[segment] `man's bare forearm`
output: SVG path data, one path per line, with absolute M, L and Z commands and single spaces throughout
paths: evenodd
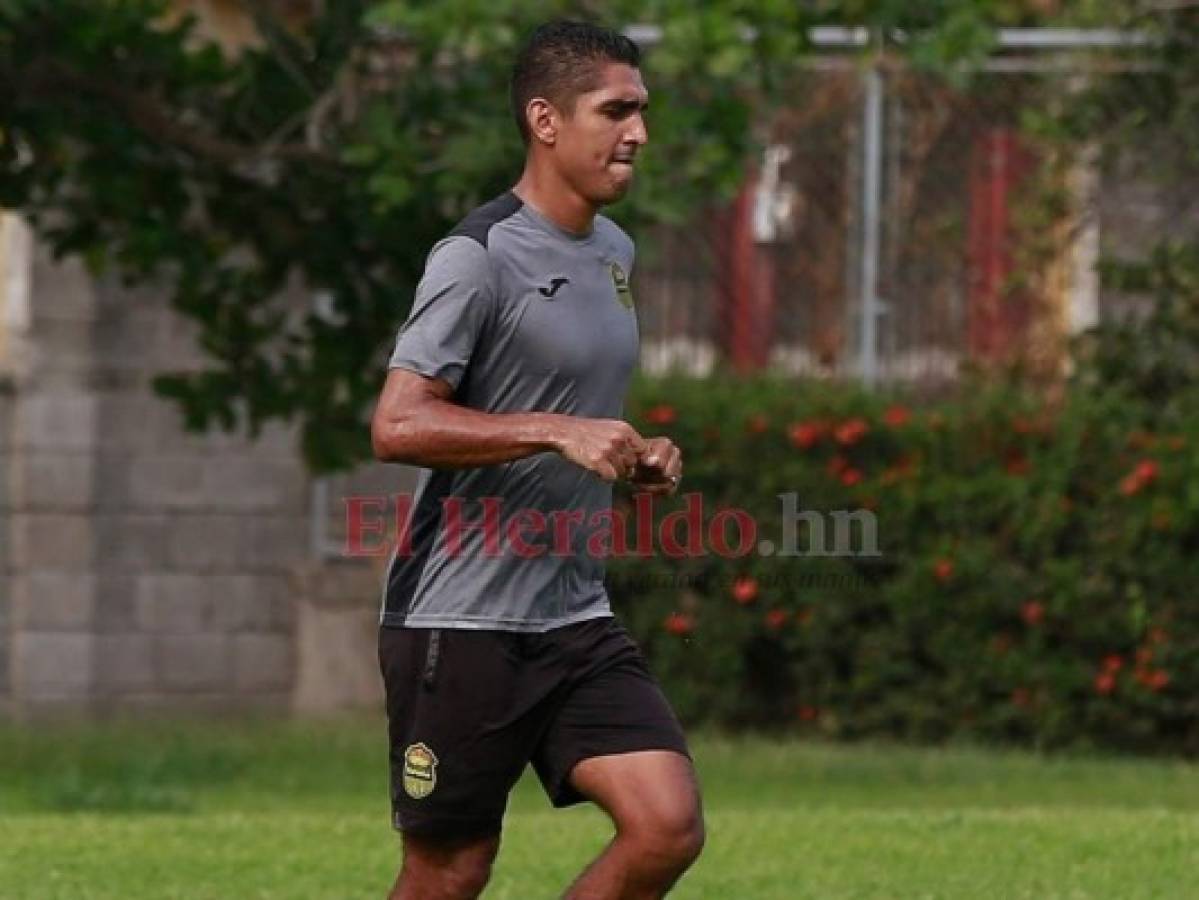
M 468 468 L 499 464 L 543 452 L 560 452 L 563 415 L 549 413 L 488 413 L 440 400 L 430 400 L 401 418 L 374 424 L 372 431 L 375 456 L 380 460 L 431 468 Z

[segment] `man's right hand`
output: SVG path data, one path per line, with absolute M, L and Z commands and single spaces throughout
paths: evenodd
M 558 451 L 567 459 L 610 482 L 628 478 L 633 472 L 641 455 L 647 443 L 629 423 L 618 420 L 563 417 L 556 443 Z

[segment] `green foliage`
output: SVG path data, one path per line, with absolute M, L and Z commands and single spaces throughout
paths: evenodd
M 612 212 L 629 228 L 650 221 L 683 222 L 699 207 L 732 195 L 755 143 L 755 126 L 771 105 L 787 101 L 813 24 L 868 25 L 888 34 L 907 29 L 910 52 L 932 65 L 950 67 L 985 50 L 991 25 L 1024 21 L 1030 13 L 1012 0 L 968 7 L 948 3 L 927 10 L 896 3 L 802 4 L 777 0 L 729 0 L 698 6 L 678 0 L 597 4 L 580 0 L 448 0 L 436 4 L 358 0 L 321 4 L 322 14 L 298 30 L 272 19 L 269 4 L 249 3 L 262 41 L 233 55 L 203 40 L 190 19 L 171 16 L 169 0 L 60 0 L 52 4 L 7 0 L 0 10 L 0 205 L 24 212 L 59 255 L 79 255 L 97 269 L 110 268 L 130 282 L 151 281 L 168 287 L 174 306 L 194 322 L 208 362 L 203 370 L 163 374 L 156 387 L 179 402 L 190 425 L 258 428 L 270 418 L 299 420 L 305 455 L 316 471 L 346 467 L 370 453 L 365 427 L 395 330 L 405 316 L 428 249 L 464 212 L 515 183 L 523 153 L 506 99 L 506 81 L 516 45 L 528 28 L 553 16 L 602 17 L 610 24 L 659 24 L 663 38 L 645 54 L 645 78 L 653 96 L 650 149 L 640 160 L 637 189 Z
M 1147 259 L 1133 262 L 1105 261 L 1104 280 L 1112 289 L 1129 294 L 1149 296 L 1150 303 L 1145 315 L 1105 323 L 1080 340 L 1078 384 L 1091 390 L 1111 390 L 1129 398 L 1153 398 L 1156 402 L 1139 405 L 1147 426 L 1177 427 L 1199 414 L 1199 243 L 1169 242 L 1158 243 Z
M 882 556 L 722 556 L 711 549 L 700 557 L 612 561 L 615 601 L 649 651 L 683 714 L 692 721 L 812 729 L 837 737 L 890 736 L 921 740 L 967 737 L 1028 743 L 1198 751 L 1194 692 L 1199 680 L 1199 618 L 1190 599 L 1199 528 L 1199 419 L 1192 417 L 1163 432 L 1144 429 L 1144 411 L 1117 393 L 1073 392 L 1054 402 L 1014 387 L 982 387 L 921 411 L 825 383 L 712 381 L 643 382 L 633 407 L 642 433 L 668 433 L 684 449 L 685 491 L 701 493 L 707 521 L 721 508 L 742 507 L 757 521 L 758 535 L 779 544 L 783 525 L 779 494 L 796 492 L 800 509 L 820 512 L 830 530 L 832 510 L 874 510 Z M 658 519 L 685 503 L 678 496 L 656 510 Z M 804 555 L 811 548 L 802 529 L 797 549 Z
M 338 2 L 298 33 L 284 28 L 255 3 L 262 44 L 228 56 L 199 38 L 190 19 L 168 24 L 166 0 L 64 0 L 55 4 L 7 3 L 0 14 L 0 205 L 24 211 L 60 255 L 81 255 L 95 268 L 111 267 L 129 281 L 153 280 L 170 286 L 174 306 L 195 322 L 210 365 L 203 371 L 162 375 L 156 386 L 179 401 L 191 426 L 257 427 L 272 417 L 301 420 L 305 455 L 317 471 L 347 466 L 370 453 L 365 424 L 380 383 L 387 349 L 405 315 L 429 248 L 468 210 L 513 184 L 524 155 L 507 105 L 506 82 L 517 42 L 532 25 L 554 15 L 590 15 L 590 4 L 456 1 L 437 4 Z M 741 13 L 733 5 L 671 26 L 645 66 L 654 97 L 654 152 L 646 155 L 635 197 L 615 213 L 626 221 L 683 220 L 696 205 L 730 193 L 751 142 L 750 107 L 767 82 L 782 80 L 796 61 L 800 16 L 782 8 Z M 618 4 L 604 11 L 619 25 L 626 12 L 654 19 L 659 7 Z M 743 21 L 763 26 L 760 40 L 744 45 L 737 30 Z
M 1070 151 L 1089 144 L 1110 178 L 1121 179 L 1119 164 L 1132 162 L 1140 177 L 1181 195 L 1192 193 L 1199 175 L 1199 58 L 1194 51 L 1199 34 L 1199 11 L 1189 4 L 1149 7 L 1119 5 L 1119 23 L 1151 39 L 1149 51 L 1131 59 L 1126 51 L 1107 75 L 1090 77 L 1085 88 L 1066 95 L 1057 111 L 1030 116 L 1028 124 L 1038 135 Z M 1120 247 L 1101 260 L 1100 273 L 1106 291 L 1141 301 L 1127 318 L 1111 318 L 1078 343 L 1078 387 L 1120 393 L 1137 405 L 1147 427 L 1176 428 L 1199 411 L 1199 228 L 1193 215 L 1177 215 L 1139 258 Z

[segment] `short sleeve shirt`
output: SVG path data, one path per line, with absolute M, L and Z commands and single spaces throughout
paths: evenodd
M 446 381 L 454 390 L 454 402 L 489 413 L 548 412 L 593 418 L 622 418 L 624 397 L 638 354 L 637 322 L 628 281 L 633 267 L 634 243 L 613 221 L 598 215 L 586 235 L 567 231 L 508 192 L 475 210 L 431 249 L 408 319 L 399 331 L 389 365 Z M 611 485 L 556 453 L 543 453 L 501 464 L 461 470 L 423 470 L 385 580 L 382 625 L 540 631 L 611 613 L 604 583 L 604 561 L 613 527 Z

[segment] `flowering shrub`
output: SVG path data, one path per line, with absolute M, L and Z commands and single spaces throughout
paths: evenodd
M 667 434 L 683 449 L 685 473 L 679 496 L 655 503 L 655 519 L 684 507 L 683 493 L 701 492 L 706 516 L 736 506 L 754 517 L 757 543 L 747 554 L 612 559 L 608 566 L 614 603 L 646 650 L 683 718 L 725 725 L 797 728 L 839 737 L 886 736 L 927 741 L 961 736 L 1035 744 L 1199 752 L 1199 603 L 1193 594 L 1199 569 L 1199 419 L 1164 434 L 1145 427 L 1146 411 L 1133 402 L 1077 391 L 1056 400 L 1008 386 L 965 390 L 959 398 L 921 407 L 823 382 L 670 379 L 638 382 L 630 402 L 630 420 L 645 435 Z M 779 494 L 797 496 L 799 509 L 821 514 L 827 539 L 834 510 L 868 511 L 876 517 L 879 554 L 812 554 L 820 528 L 800 522 L 798 556 L 764 555 L 756 549 L 763 538 L 778 544 L 787 516 Z

